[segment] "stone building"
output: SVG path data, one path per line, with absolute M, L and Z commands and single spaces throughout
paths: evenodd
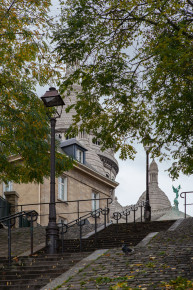
M 86 159 L 84 155 L 86 150 L 76 139 L 73 139 L 61 142 L 61 150 L 69 152 L 67 153 L 76 159 L 76 163 L 72 169 L 63 173 L 60 177 L 56 178 L 56 184 L 55 188 L 56 194 L 55 198 L 56 204 L 57 222 L 63 221 L 67 223 L 98 208 L 105 208 L 107 205 L 107 198 L 109 198 L 109 203 L 116 186 L 117 188 L 118 183 L 97 171 L 86 164 Z M 0 184 L 0 196 L 7 199 L 8 202 L 16 205 L 12 209 L 12 213 L 16 211 L 23 211 L 36 210 L 39 215 L 37 222 L 41 225 L 48 225 L 48 218 L 50 194 L 50 182 L 49 178 L 44 178 L 44 183 L 42 184 L 33 183 L 23 184 L 18 184 L 10 182 L 7 184 Z M 78 152 L 83 154 L 83 159 L 77 159 L 81 156 L 75 154 Z M 93 219 L 88 220 L 92 223 Z M 70 152 L 75 155 L 72 156 Z
M 119 170 L 118 163 L 114 156 L 114 152 L 113 149 L 108 149 L 104 151 L 101 151 L 100 140 L 95 140 L 94 136 L 91 131 L 89 134 L 84 131 L 83 132 L 79 132 L 78 136 L 75 137 L 77 141 L 79 141 L 86 149 L 86 165 L 94 170 L 95 170 L 110 179 L 114 181 Z M 78 85 L 74 85 L 74 89 L 70 94 L 70 95 L 64 98 L 65 105 L 61 115 L 60 119 L 57 120 L 56 129 L 58 138 L 63 141 L 69 138 L 65 135 L 72 122 L 72 117 L 75 113 L 75 110 L 73 109 L 68 113 L 65 112 L 65 108 L 69 105 L 76 103 L 76 91 L 80 90 L 80 87 Z
M 80 86 L 74 84 L 73 91 L 66 97 L 64 97 L 65 107 L 62 112 L 61 118 L 57 119 L 56 126 L 56 136 L 60 141 L 60 146 L 59 151 L 73 157 L 77 162 L 72 170 L 63 173 L 60 177 L 56 179 L 56 203 L 57 221 L 69 222 L 97 208 L 104 208 L 107 204 L 107 198 L 114 198 L 116 188 L 118 184 L 115 179 L 119 169 L 117 160 L 114 157 L 114 152 L 110 149 L 101 152 L 100 140 L 94 140 L 94 135 L 92 133 L 81 132 L 74 138 L 69 139 L 66 135 L 67 130 L 72 122 L 72 118 L 75 112 L 73 110 L 68 113 L 64 112 L 67 105 L 76 103 L 76 91 L 80 90 Z M 48 205 L 50 197 L 50 189 L 49 179 L 44 178 L 44 184 L 14 184 L 10 181 L 8 185 L 1 184 L 0 189 L 0 196 L 5 197 L 19 205 L 16 209 L 21 210 L 36 210 L 39 214 L 38 223 L 42 225 L 47 225 L 48 221 Z M 89 198 L 89 201 L 85 201 L 75 202 L 78 200 L 85 200 Z M 28 206 L 23 206 L 27 204 L 32 204 Z M 68 68 L 67 73 L 70 73 Z
M 154 159 L 150 164 L 149 171 L 149 200 L 151 208 L 151 219 L 152 221 L 157 220 L 173 220 L 181 218 L 184 218 L 184 213 L 180 211 L 179 210 L 176 206 L 172 206 L 166 194 L 162 191 L 158 185 L 158 168 L 157 164 Z M 132 205 L 125 206 L 121 206 L 116 197 L 115 199 L 111 205 L 111 218 L 113 217 L 113 213 L 118 212 L 122 212 L 126 210 L 130 211 L 130 215 L 126 218 L 128 218 L 128 222 L 133 222 L 134 218 L 134 213 L 131 206 Z M 144 191 L 139 198 L 135 206 L 136 209 L 139 203 L 140 204 L 146 200 L 146 191 Z M 141 216 L 140 213 L 140 207 L 138 207 L 138 209 L 135 213 L 136 221 L 140 221 Z M 119 222 L 125 222 L 125 216 L 123 215 Z

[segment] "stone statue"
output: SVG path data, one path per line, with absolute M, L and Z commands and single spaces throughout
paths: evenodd
M 181 188 L 180 184 L 176 189 L 173 185 L 172 188 L 174 193 L 176 193 L 176 196 L 174 200 L 175 209 L 179 210 L 178 209 L 178 207 L 179 201 L 178 203 L 179 192 Z

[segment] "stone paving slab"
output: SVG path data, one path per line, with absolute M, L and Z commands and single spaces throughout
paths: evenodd
M 113 289 L 167 289 L 162 286 L 162 282 L 167 282 L 180 276 L 193 281 L 193 217 L 180 222 L 176 228 L 174 226 L 172 231 L 161 232 L 152 238 L 150 242 L 142 247 L 138 246 L 135 247 L 135 251 L 127 256 L 122 252 L 120 248 L 116 248 L 109 250 L 99 258 L 88 265 L 71 278 L 57 288 L 66 289 Z

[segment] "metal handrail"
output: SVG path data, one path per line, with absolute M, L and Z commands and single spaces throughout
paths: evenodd
M 54 202 L 56 204 L 65 204 L 77 202 L 92 201 L 93 201 L 92 197 L 91 199 L 87 199 L 73 200 L 62 201 Z M 21 207 L 26 206 L 37 205 L 41 205 L 52 204 L 54 203 L 46 202 L 42 202 L 40 203 L 36 203 L 26 204 L 10 205 L 12 207 Z M 110 204 L 112 203 L 112 198 L 110 197 L 107 198 L 100 198 L 96 199 L 98 198 L 94 199 L 95 200 L 107 200 L 109 205 Z
M 187 214 L 186 213 L 186 206 L 189 205 L 193 205 L 192 203 L 188 204 L 186 202 L 186 197 L 187 199 L 186 195 L 190 193 L 193 193 L 193 191 L 190 191 L 186 192 L 182 192 L 180 193 L 180 197 L 185 199 L 184 205 L 185 209 L 184 211 L 185 215 L 185 219 Z
M 22 216 L 27 216 L 25 217 L 29 216 L 33 216 L 37 217 L 35 216 L 39 214 L 34 210 L 31 211 L 22 211 L 8 216 L 1 218 L 0 219 L 0 223 L 3 223 L 9 220 L 15 219 Z M 35 221 L 38 219 L 36 218 L 34 221 Z
M 128 217 L 132 211 L 134 214 L 134 224 L 136 221 L 136 216 L 135 214 L 139 207 L 141 210 L 141 223 L 142 221 L 142 208 L 146 207 L 145 206 L 145 202 L 143 201 L 142 201 L 138 203 L 137 204 L 128 206 L 129 207 L 124 210 L 125 211 L 119 212 L 114 212 L 112 217 L 116 222 L 118 225 L 118 221 L 124 216 L 126 216 L 126 223 L 128 223 Z
M 95 246 L 97 243 L 97 218 L 100 217 L 100 214 L 104 215 L 104 227 L 106 228 L 107 221 L 107 217 L 109 213 L 109 208 L 104 208 L 106 209 L 99 208 L 89 213 L 74 220 L 67 224 L 65 224 L 62 222 L 57 224 L 61 229 L 61 233 L 62 251 L 63 254 L 64 250 L 64 244 L 63 246 L 64 239 L 64 235 L 68 230 L 70 228 L 76 225 L 78 225 L 80 228 L 80 235 L 79 239 L 80 243 L 80 251 L 82 251 L 82 226 L 84 226 L 86 222 L 86 219 L 93 217 L 95 220 Z M 65 231 L 64 229 L 65 226 Z
M 82 199 L 78 200 L 60 201 L 56 201 L 55 204 L 62 204 L 77 203 L 77 212 L 73 212 L 73 214 L 76 213 L 77 213 L 77 218 L 81 217 L 80 216 L 80 213 L 83 213 L 80 210 L 80 203 L 83 202 L 93 201 L 92 197 L 91 199 Z M 10 207 L 19 208 L 19 206 L 21 210 L 19 211 L 24 211 L 22 210 L 26 207 L 32 206 L 47 205 L 53 204 L 54 203 L 46 202 L 42 202 L 40 203 L 23 204 L 15 205 L 10 205 Z M 110 197 L 106 198 L 99 198 L 94 200 L 96 200 L 103 201 L 101 200 L 106 200 L 106 208 L 107 206 L 107 209 L 112 202 L 112 198 Z M 44 215 L 39 214 L 40 218 L 41 216 L 50 215 L 48 214 L 42 214 Z M 72 213 L 59 213 L 62 214 L 70 214 Z M 0 210 L 2 208 L 5 208 L 0 206 Z
M 8 228 L 8 261 L 10 266 L 11 264 L 11 228 L 15 225 L 16 221 L 17 218 L 24 217 L 24 215 L 27 219 L 30 218 L 30 226 L 31 244 L 31 256 L 33 253 L 33 222 L 37 221 L 38 213 L 34 210 L 31 211 L 27 211 L 29 212 L 24 211 L 16 213 L 0 219 L 0 223 L 6 223 Z

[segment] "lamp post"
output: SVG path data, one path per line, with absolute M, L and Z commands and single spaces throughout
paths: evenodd
M 144 216 L 145 222 L 147 222 L 151 221 L 151 208 L 149 200 L 149 151 L 150 147 L 149 145 L 145 145 L 144 148 L 146 152 L 146 198 L 144 212 Z
M 51 144 L 50 159 L 51 163 L 50 168 L 50 193 L 49 214 L 49 220 L 48 225 L 46 229 L 46 243 L 47 253 L 49 254 L 53 254 L 57 253 L 58 247 L 59 233 L 59 229 L 56 223 L 56 217 L 55 196 L 55 130 L 56 118 L 61 116 L 58 113 L 58 117 L 52 117 L 50 118 L 51 126 Z M 58 93 L 58 92 L 55 88 L 51 87 L 41 98 L 44 103 L 45 107 L 51 107 L 62 106 L 65 104 L 64 103 L 61 97 Z

